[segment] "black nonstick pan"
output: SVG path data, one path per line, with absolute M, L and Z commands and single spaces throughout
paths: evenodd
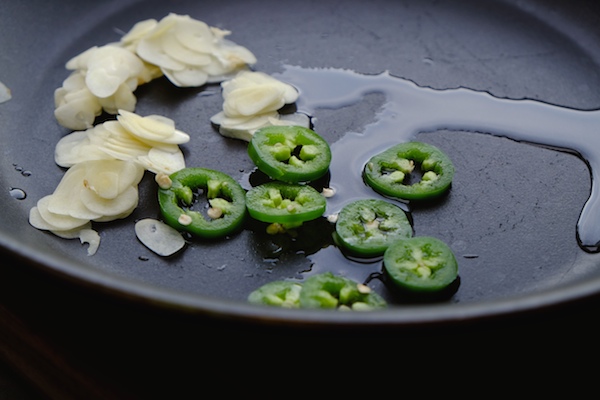
M 0 244 L 3 251 L 87 290 L 180 313 L 262 324 L 328 326 L 400 326 L 467 321 L 532 311 L 582 299 L 600 292 L 600 256 L 593 233 L 583 238 L 581 215 L 592 191 L 595 138 L 588 134 L 589 144 L 568 145 L 592 122 L 586 122 L 600 106 L 600 5 L 584 1 L 327 1 L 37 1 L 5 3 L 0 14 L 0 80 L 10 91 L 12 98 L 0 104 L 0 203 Z M 415 128 L 411 138 L 439 146 L 453 161 L 457 172 L 448 195 L 431 203 L 406 206 L 416 235 L 436 236 L 452 247 L 459 264 L 460 285 L 452 298 L 421 304 L 399 298 L 386 283 L 379 260 L 364 261 L 342 256 L 331 237 L 331 224 L 324 218 L 300 231 L 297 237 L 267 235 L 249 221 L 242 231 L 219 241 L 190 240 L 183 252 L 166 259 L 153 254 L 136 239 L 133 223 L 140 218 L 160 218 L 153 175 L 147 173 L 140 186 L 140 204 L 131 216 L 121 221 L 94 224 L 102 239 L 97 253 L 89 257 L 79 241 L 62 239 L 29 226 L 28 213 L 40 198 L 52 192 L 65 172 L 54 163 L 54 145 L 70 131 L 58 125 L 54 117 L 54 91 L 69 74 L 64 65 L 72 57 L 93 46 L 116 41 L 138 21 L 150 18 L 160 19 L 170 13 L 184 14 L 231 32 L 230 39 L 254 52 L 258 61 L 252 68 L 291 82 L 301 91 L 296 110 L 310 114 L 315 129 L 331 143 L 336 158 L 359 161 L 332 168 L 329 178 L 343 196 L 368 196 L 357 169 L 365 152 L 379 150 L 395 140 L 407 140 L 406 131 Z M 137 113 L 167 115 L 192 139 L 182 146 L 188 165 L 221 170 L 247 186 L 260 179 L 248 155 L 246 142 L 222 137 L 209 119 L 221 109 L 222 99 L 218 83 L 195 88 L 176 88 L 164 77 L 137 88 Z M 385 311 L 354 313 L 278 309 L 247 304 L 248 293 L 267 282 L 287 279 L 300 281 L 325 270 L 366 282 L 389 302 Z M 469 112 L 461 111 L 466 118 L 477 114 L 479 121 L 475 126 L 437 118 L 453 113 L 457 100 L 452 94 L 469 92 Z M 412 88 L 398 103 L 386 88 L 363 82 L 383 75 L 391 85 Z M 350 87 L 361 88 L 358 94 L 348 90 L 338 99 L 326 99 L 329 92 Z M 369 145 L 341 145 L 356 135 L 368 138 Z M 541 118 L 534 136 L 527 135 L 532 119 Z M 502 127 L 486 129 L 485 115 Z M 397 125 L 389 121 L 389 109 L 396 110 Z M 478 109 L 488 102 L 511 105 Z M 571 126 L 561 115 L 576 113 Z M 436 107 L 420 96 L 430 92 Z M 418 113 L 420 126 L 408 125 Z M 595 225 L 593 212 L 586 224 Z

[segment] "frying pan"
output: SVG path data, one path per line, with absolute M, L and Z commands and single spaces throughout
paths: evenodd
M 65 172 L 52 161 L 55 143 L 70 131 L 57 125 L 53 115 L 53 92 L 67 76 L 65 61 L 90 47 L 116 41 L 138 21 L 149 18 L 159 19 L 171 12 L 187 15 L 232 32 L 231 40 L 250 49 L 259 60 L 253 69 L 279 75 L 286 67 L 348 69 L 364 75 L 384 72 L 437 90 L 463 87 L 504 98 L 537 100 L 565 107 L 587 110 L 600 109 L 600 23 L 600 5 L 583 1 L 414 1 L 410 0 L 334 1 L 73 1 L 37 1 L 5 3 L 0 18 L 0 80 L 11 90 L 12 99 L 0 105 L 0 203 L 0 244 L 2 251 L 84 289 L 169 311 L 236 321 L 289 326 L 400 326 L 469 321 L 530 311 L 586 298 L 600 292 L 600 255 L 582 250 L 576 240 L 576 221 L 590 193 L 591 177 L 585 160 L 575 154 L 479 133 L 438 131 L 418 134 L 417 138 L 442 148 L 455 163 L 457 173 L 449 194 L 439 202 L 411 208 L 415 234 L 436 236 L 452 246 L 460 265 L 461 285 L 454 296 L 442 302 L 419 304 L 400 302 L 380 278 L 369 283 L 391 303 L 387 310 L 367 313 L 338 313 L 252 306 L 245 301 L 250 291 L 267 282 L 280 279 L 301 279 L 324 270 L 364 278 L 381 269 L 380 263 L 363 263 L 341 257 L 330 241 L 326 224 L 314 227 L 321 235 L 312 241 L 268 237 L 250 224 L 241 232 L 221 241 L 190 241 L 184 251 L 171 258 L 159 258 L 137 241 L 133 228 L 136 219 L 159 216 L 153 177 L 147 174 L 140 185 L 140 206 L 125 220 L 95 225 L 103 240 L 96 255 L 89 257 L 80 243 L 34 229 L 27 222 L 29 209 L 42 197 L 52 192 Z M 183 148 L 188 165 L 218 169 L 241 181 L 252 180 L 255 173 L 243 142 L 221 137 L 208 119 L 222 109 L 219 85 L 177 89 L 163 77 L 137 89 L 137 114 L 162 114 L 175 120 L 178 128 L 193 137 Z M 349 132 L 362 132 L 377 116 L 387 99 L 373 92 L 355 104 L 333 108 L 317 108 L 312 115 L 316 130 L 333 144 Z M 316 253 L 326 262 L 312 263 Z M 27 197 L 16 198 L 14 188 Z

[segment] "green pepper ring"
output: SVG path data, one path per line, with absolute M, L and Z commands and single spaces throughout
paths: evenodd
M 376 191 L 384 195 L 405 200 L 423 200 L 438 197 L 447 191 L 451 184 L 455 171 L 454 165 L 447 155 L 438 148 L 430 144 L 419 142 L 406 142 L 394 146 L 372 157 L 367 163 L 363 172 L 364 181 Z M 424 172 L 431 171 L 434 179 L 430 180 L 423 179 L 419 182 L 409 185 L 402 183 L 404 172 L 398 164 L 402 162 L 410 162 L 411 160 L 419 164 Z M 395 175 L 390 174 L 393 170 L 401 179 L 394 179 Z
M 386 307 L 387 303 L 381 296 L 364 285 L 361 285 L 351 279 L 338 275 L 334 275 L 330 272 L 325 272 L 320 274 L 314 275 L 307 279 L 303 284 L 299 300 L 301 308 L 313 309 L 317 308 L 324 309 L 335 309 L 341 306 L 359 311 L 364 311 L 382 308 Z
M 161 213 L 166 223 L 180 231 L 186 231 L 194 235 L 204 238 L 220 238 L 235 231 L 242 225 L 246 213 L 245 196 L 245 191 L 235 180 L 223 172 L 202 168 L 185 168 L 170 175 L 172 183 L 171 187 L 167 189 L 158 188 L 158 197 Z M 180 204 L 191 205 L 193 201 L 193 190 L 200 188 L 210 191 L 208 187 L 209 184 L 218 184 L 217 194 L 222 194 L 227 200 L 227 210 L 223 209 L 223 213 L 221 217 L 213 219 L 207 219 L 199 212 L 182 208 Z M 181 223 L 179 218 L 183 215 L 189 216 L 191 220 L 190 224 Z M 212 195 L 207 197 L 214 198 L 221 197 Z
M 249 294 L 248 301 L 254 304 L 258 304 L 288 308 L 300 308 L 299 297 L 302 286 L 300 283 L 289 281 L 273 281 L 263 285 Z
M 309 185 L 292 184 L 281 182 L 268 182 L 250 189 L 246 195 L 246 206 L 251 217 L 262 222 L 288 224 L 300 223 L 313 220 L 323 215 L 326 209 L 326 199 L 316 190 Z M 292 207 L 286 205 L 282 202 L 293 203 Z
M 450 247 L 442 241 L 433 237 L 421 236 L 397 241 L 388 247 L 384 254 L 384 269 L 397 289 L 409 293 L 437 293 L 441 292 L 455 282 L 458 276 L 458 263 Z
M 268 126 L 255 132 L 248 146 L 248 154 L 258 169 L 273 179 L 290 183 L 309 182 L 319 178 L 327 173 L 331 160 L 331 151 L 329 145 L 322 137 L 312 130 L 301 126 Z M 298 156 L 293 154 L 300 149 Z
M 352 255 L 367 257 L 381 256 L 391 243 L 399 239 L 412 237 L 413 232 L 412 227 L 404 211 L 399 207 L 384 200 L 376 199 L 360 199 L 352 202 L 343 207 L 338 215 L 335 230 L 339 244 Z M 365 221 L 365 213 L 373 215 Z

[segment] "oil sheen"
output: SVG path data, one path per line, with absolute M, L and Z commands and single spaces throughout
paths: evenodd
M 283 72 L 275 77 L 295 86 L 301 92 L 297 105 L 298 111 L 312 115 L 317 108 L 338 108 L 358 103 L 366 94 L 379 93 L 385 95 L 386 101 L 374 122 L 364 127 L 364 132 L 349 132 L 331 146 L 333 156 L 330 168 L 331 176 L 330 186 L 335 189 L 336 195 L 328 199 L 328 214 L 335 214 L 346 204 L 355 199 L 373 196 L 373 191 L 363 184 L 361 174 L 348 174 L 347 170 L 360 171 L 371 156 L 394 144 L 412 140 L 419 132 L 448 131 L 477 132 L 535 144 L 557 150 L 575 153 L 587 162 L 592 178 L 592 186 L 590 195 L 583 208 L 577 224 L 577 239 L 581 248 L 589 252 L 600 252 L 600 180 L 597 176 L 600 172 L 600 110 L 577 110 L 531 100 L 517 100 L 498 98 L 488 93 L 462 88 L 441 90 L 418 86 L 414 82 L 393 76 L 386 72 L 376 75 L 363 75 L 350 70 L 305 68 L 294 66 L 285 66 Z

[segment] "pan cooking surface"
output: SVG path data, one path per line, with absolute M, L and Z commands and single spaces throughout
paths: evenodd
M 187 15 L 231 32 L 231 40 L 250 49 L 259 60 L 253 69 L 285 77 L 289 66 L 307 69 L 337 68 L 372 76 L 388 70 L 389 74 L 434 89 L 467 88 L 510 99 L 531 99 L 563 107 L 587 110 L 600 108 L 598 32 L 593 16 L 599 13 L 584 2 L 466 2 L 380 1 L 369 2 L 151 2 L 127 2 L 11 5 L 13 12 L 1 15 L 2 48 L 0 80 L 12 90 L 12 99 L 0 105 L 0 131 L 3 155 L 0 161 L 0 179 L 3 189 L 0 237 L 5 248 L 23 255 L 43 268 L 75 279 L 77 283 L 108 288 L 114 294 L 146 299 L 175 308 L 255 319 L 281 319 L 289 322 L 408 323 L 465 318 L 535 308 L 595 293 L 600 287 L 600 256 L 581 250 L 576 239 L 576 225 L 591 188 L 590 173 L 585 161 L 575 154 L 474 132 L 438 130 L 417 133 L 416 138 L 442 148 L 458 169 L 449 195 L 437 203 L 410 208 L 415 234 L 436 236 L 450 245 L 458 258 L 461 280 L 459 291 L 447 302 L 426 305 L 400 304 L 377 277 L 369 284 L 395 305 L 383 312 L 353 315 L 269 309 L 249 306 L 245 301 L 250 290 L 275 279 L 299 279 L 328 270 L 362 280 L 381 270 L 381 263 L 364 263 L 344 258 L 332 243 L 330 226 L 323 220 L 306 227 L 298 239 L 268 236 L 249 223 L 245 230 L 220 242 L 192 241 L 182 253 L 168 260 L 156 256 L 136 240 L 133 225 L 137 219 L 159 216 L 153 177 L 148 173 L 140 186 L 140 207 L 126 220 L 95 225 L 102 238 L 98 253 L 90 258 L 78 241 L 64 240 L 28 226 L 26 215 L 39 198 L 51 193 L 65 172 L 53 162 L 53 147 L 68 131 L 57 124 L 53 116 L 53 92 L 69 74 L 64 65 L 68 59 L 90 47 L 118 40 L 134 23 L 147 18 L 159 19 L 171 12 Z M 245 183 L 259 179 L 246 153 L 246 143 L 221 137 L 208 120 L 222 108 L 219 85 L 179 89 L 163 78 L 137 88 L 137 114 L 160 114 L 176 120 L 177 128 L 191 135 L 191 141 L 183 147 L 187 165 L 218 169 Z M 333 144 L 350 134 L 366 132 L 377 120 L 389 99 L 379 91 L 366 92 L 360 101 L 311 109 L 315 129 Z

